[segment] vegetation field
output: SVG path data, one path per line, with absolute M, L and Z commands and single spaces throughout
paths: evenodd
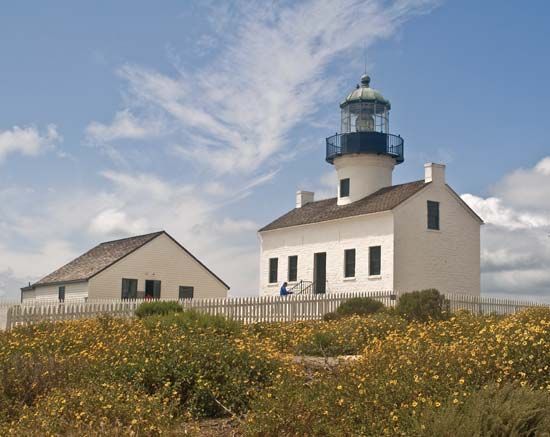
M 188 311 L 126 320 L 106 318 L 37 325 L 0 334 L 0 435 L 35 436 L 58 435 L 134 435 L 208 435 L 203 423 L 214 418 L 226 418 L 230 425 L 227 435 L 264 436 L 435 436 L 550 436 L 550 309 L 537 308 L 506 317 L 459 314 L 428 321 L 413 321 L 384 310 L 369 315 L 340 317 L 318 322 L 245 325 Z M 301 354 L 319 358 L 297 359 Z M 220 429 L 211 435 L 222 435 Z

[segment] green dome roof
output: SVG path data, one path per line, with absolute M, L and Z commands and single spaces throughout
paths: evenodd
M 387 105 L 388 109 L 392 108 L 389 100 L 385 99 L 382 94 L 378 91 L 370 87 L 370 77 L 366 74 L 361 77 L 361 85 L 358 85 L 356 89 L 348 95 L 344 101 L 339 105 L 342 107 L 350 103 L 357 102 L 375 102 Z

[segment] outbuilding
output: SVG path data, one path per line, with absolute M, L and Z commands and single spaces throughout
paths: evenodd
M 82 255 L 36 282 L 21 289 L 22 301 L 41 300 L 98 300 L 103 299 L 168 298 L 172 299 L 226 297 L 229 286 L 165 231 L 153 233 L 105 242 L 98 245 Z

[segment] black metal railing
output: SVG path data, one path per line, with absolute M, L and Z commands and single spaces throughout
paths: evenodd
M 314 283 L 310 281 L 307 281 L 301 280 L 291 288 L 288 290 L 294 294 L 311 294 L 313 291 L 313 287 Z
M 395 158 L 398 165 L 404 161 L 404 142 L 403 138 L 397 135 L 374 132 L 353 132 L 351 133 L 339 134 L 326 138 L 326 161 L 332 164 L 336 157 L 348 154 L 382 154 L 389 155 Z

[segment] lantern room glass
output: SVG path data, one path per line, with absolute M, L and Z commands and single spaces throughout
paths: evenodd
M 372 132 L 389 133 L 389 110 L 386 104 L 375 102 L 354 102 L 346 105 L 341 109 L 341 133 L 366 132 Z

